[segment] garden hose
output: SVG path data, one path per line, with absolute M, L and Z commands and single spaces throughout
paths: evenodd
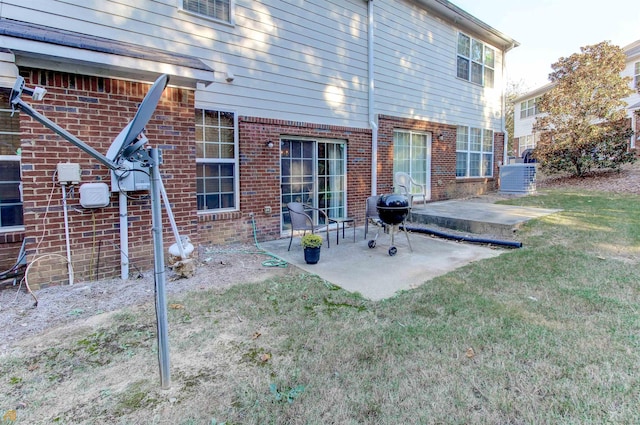
M 256 254 L 265 255 L 271 257 L 271 258 L 262 262 L 261 264 L 266 267 L 277 267 L 286 268 L 288 265 L 287 261 L 281 258 L 274 254 L 267 251 L 260 247 L 257 238 L 257 231 L 254 217 L 252 217 L 252 224 L 254 243 L 257 249 L 256 251 L 245 250 L 241 249 L 233 250 L 234 249 L 211 250 L 207 250 L 207 252 L 216 253 L 214 252 L 223 253 L 233 253 Z

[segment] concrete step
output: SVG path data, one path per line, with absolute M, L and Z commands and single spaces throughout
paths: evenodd
M 429 224 L 464 232 L 501 236 L 506 237 L 511 236 L 527 221 L 560 211 L 561 210 L 493 204 L 485 202 L 450 200 L 446 201 L 428 203 L 424 205 L 417 205 L 412 208 L 408 221 L 412 223 Z

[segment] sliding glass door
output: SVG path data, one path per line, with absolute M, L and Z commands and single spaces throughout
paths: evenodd
M 290 202 L 301 202 L 325 211 L 329 217 L 344 217 L 346 213 L 346 156 L 344 141 L 293 139 L 281 139 L 281 194 L 282 208 L 281 219 L 283 232 L 287 233 L 290 228 L 290 220 L 286 205 Z M 318 224 L 323 224 L 323 217 L 314 216 L 314 221 Z

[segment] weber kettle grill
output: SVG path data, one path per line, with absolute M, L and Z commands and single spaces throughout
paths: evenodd
M 410 240 L 404 223 L 410 211 L 409 200 L 405 195 L 399 194 L 384 194 L 379 197 L 376 206 L 379 218 L 379 223 L 376 223 L 387 233 L 391 235 L 391 245 L 388 251 L 390 256 L 396 255 L 397 249 L 394 245 L 394 235 L 399 230 L 398 226 L 402 225 L 402 230 L 404 231 L 410 250 L 412 251 Z M 368 247 L 372 249 L 376 247 L 377 241 L 379 234 L 379 229 L 374 239 L 368 241 Z

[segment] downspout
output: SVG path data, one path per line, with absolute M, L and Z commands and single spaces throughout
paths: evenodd
M 376 122 L 375 107 L 375 90 L 374 79 L 375 75 L 374 62 L 374 7 L 373 0 L 368 0 L 368 78 L 369 82 L 368 89 L 368 102 L 369 124 L 372 131 L 371 172 L 371 196 L 377 195 L 377 168 L 378 146 L 378 126 Z

